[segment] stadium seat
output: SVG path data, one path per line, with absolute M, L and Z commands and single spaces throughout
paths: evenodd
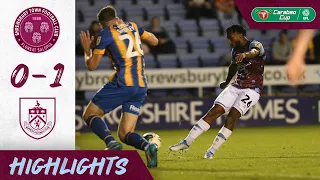
M 221 21 L 221 25 L 224 30 L 230 26 L 234 24 L 239 24 L 239 21 L 237 20 L 233 20 L 223 19 L 225 20 Z
M 184 19 L 184 16 L 186 15 L 182 14 L 173 14 L 175 15 L 170 15 L 170 20 L 176 22 L 180 21 L 180 20 Z
M 247 38 L 248 36 L 249 40 L 251 40 L 255 39 L 255 40 L 260 38 L 261 36 L 261 31 L 259 30 L 247 30 Z
M 110 1 L 115 1 L 114 6 L 118 12 L 118 16 L 122 19 L 125 14 L 128 21 L 134 21 L 141 27 L 148 28 L 152 17 L 156 15 L 160 17 L 161 21 L 161 26 L 165 28 L 176 45 L 177 54 L 163 55 L 159 55 L 156 59 L 151 55 L 145 55 L 145 63 L 147 69 L 158 68 L 175 68 L 181 66 L 185 68 L 191 68 L 201 66 L 210 67 L 219 65 L 219 59 L 223 53 L 230 53 L 231 49 L 225 35 L 220 35 L 220 29 L 238 23 L 237 21 L 224 19 L 220 24 L 218 19 L 210 19 L 200 18 L 198 26 L 195 20 L 185 20 L 185 15 L 186 11 L 182 0 L 136 0 L 137 4 L 132 4 L 133 0 L 104 0 L 95 1 L 92 6 L 88 0 L 77 0 L 76 5 L 76 10 L 81 9 L 84 16 L 84 21 L 76 24 L 76 39 L 79 43 L 79 35 L 80 31 L 88 30 L 92 21 L 96 20 L 96 16 L 100 8 L 112 3 Z M 270 58 L 272 42 L 278 38 L 280 30 L 269 30 L 263 35 L 260 30 L 250 30 L 246 22 L 241 21 L 247 30 L 247 37 L 250 39 L 256 39 L 262 43 L 267 54 L 267 60 Z M 306 85 L 294 89 L 288 86 L 283 86 L 280 88 L 273 86 L 275 92 L 283 92 L 284 95 L 298 92 L 313 93 L 320 92 L 320 85 Z M 97 69 L 106 70 L 112 69 L 111 62 L 107 56 L 104 56 Z M 83 56 L 76 56 L 76 70 L 87 70 L 86 65 L 83 60 Z M 154 96 L 158 95 L 162 97 L 168 95 L 168 90 L 164 89 L 154 90 Z M 296 35 L 297 30 L 288 30 L 288 36 L 290 41 Z M 173 95 L 188 94 L 189 92 L 183 92 L 178 89 L 171 91 Z M 206 94 L 214 95 L 215 91 L 211 88 L 206 88 L 203 93 Z M 148 20 L 144 19 L 144 12 L 141 8 L 145 8 L 148 15 Z M 90 92 L 88 92 L 87 97 L 91 100 Z M 179 36 L 178 29 L 181 29 L 181 36 Z M 207 37 L 211 43 L 206 42 Z M 193 48 L 193 52 L 187 51 Z M 199 26 L 202 31 L 199 31 Z
M 117 0 L 115 1 L 116 3 L 114 6 L 117 8 L 128 7 L 128 5 L 131 5 L 132 7 L 132 0 L 119 0 L 121 1 Z M 104 6 L 100 6 L 102 7 L 106 6 L 106 4 L 102 5 Z M 101 2 L 103 2 L 102 0 Z M 106 3 L 105 1 L 104 3 Z
M 207 37 L 218 36 L 219 36 L 219 28 L 220 30 L 218 22 L 216 19 L 200 19 L 200 22 L 199 23 L 202 30 L 203 36 Z
M 181 31 L 183 36 L 185 37 L 189 37 L 191 36 L 196 37 L 198 33 L 198 28 L 197 24 L 195 20 L 181 20 L 177 22 L 178 26 L 179 27 Z
M 174 42 L 176 46 L 176 48 L 178 52 L 183 52 L 181 51 L 187 52 L 187 39 L 183 37 L 179 38 L 176 38 L 172 39 Z
M 171 20 L 172 18 L 173 17 L 184 17 L 185 13 L 185 9 L 183 5 L 181 4 L 167 4 L 165 8 L 167 8 L 169 12 L 170 18 Z
M 173 21 L 169 21 L 161 20 L 160 23 L 161 26 L 166 29 L 167 33 L 168 32 L 171 39 L 177 37 L 176 32 L 176 26 L 174 22 Z
M 113 66 L 109 58 L 110 57 L 104 56 L 103 56 L 97 68 L 97 70 L 108 70 L 113 69 Z M 76 70 L 87 70 L 87 68 L 83 58 L 83 56 L 77 56 L 76 59 Z
M 87 70 L 87 69 L 86 65 L 84 61 L 84 57 L 82 56 L 76 56 L 76 63 L 75 61 L 76 66 L 76 70 Z
M 160 8 L 157 6 L 152 5 L 148 6 L 145 6 L 145 8 L 147 11 L 149 18 L 150 21 L 152 17 L 155 16 L 159 16 L 163 17 L 164 13 L 164 8 Z
M 140 6 L 146 6 L 144 7 L 149 6 L 156 6 L 153 4 L 153 0 L 137 0 L 137 4 L 135 5 Z
M 113 69 L 113 66 L 110 59 L 108 58 L 110 57 L 104 56 L 103 57 L 100 62 L 97 68 L 97 70 L 108 70 Z
M 181 54 L 180 56 L 179 54 L 179 59 L 182 66 L 183 67 L 199 67 L 199 58 L 198 54 Z
M 261 36 L 261 37 L 257 39 L 261 44 L 262 42 L 262 46 L 263 45 L 265 50 L 269 50 L 270 49 L 271 51 L 272 43 L 274 42 L 275 38 L 270 38 L 270 36 Z
M 144 57 L 146 69 L 150 69 L 157 68 L 157 64 L 156 60 L 155 60 L 153 55 L 144 55 Z
M 209 67 L 218 66 L 219 64 L 219 62 L 220 54 L 210 53 L 206 54 L 202 54 L 200 57 L 204 67 Z
M 142 18 L 143 14 L 142 7 L 138 6 L 132 6 L 130 7 L 126 7 L 125 10 L 127 14 L 129 22 L 130 21 L 134 21 L 138 20 L 140 21 L 144 20 Z
M 226 36 L 221 36 L 219 37 L 215 37 L 211 39 L 212 44 L 213 44 L 215 49 L 229 49 L 230 45 L 228 44 L 228 40 Z
M 77 32 L 77 38 L 79 36 L 80 31 L 85 31 L 89 29 L 91 22 L 90 23 L 86 22 L 82 23 L 77 23 L 77 29 L 76 27 L 78 33 L 79 32 L 78 34 Z
M 270 39 L 277 38 L 278 40 L 279 34 L 281 30 L 268 30 L 265 36 L 263 37 Z M 261 38 L 263 38 L 262 36 Z
M 209 38 L 208 40 L 205 36 L 204 38 L 190 38 L 189 40 L 191 44 L 192 52 L 199 53 L 199 54 L 202 53 L 208 53 L 209 51 Z
M 202 36 L 205 37 L 212 38 L 216 37 L 220 37 L 221 35 L 220 36 L 220 31 L 218 30 L 211 30 L 213 31 L 210 30 L 208 31 L 202 31 Z
M 215 52 L 214 53 L 220 56 L 221 56 L 225 53 L 229 54 L 231 57 L 231 49 L 233 48 L 230 47 L 228 48 L 223 48 L 215 49 Z
M 244 20 L 242 20 L 242 26 L 246 29 L 250 29 L 250 28 L 246 21 Z
M 161 54 L 157 56 L 157 59 L 159 63 L 161 68 L 177 68 L 178 66 L 177 56 L 172 54 Z

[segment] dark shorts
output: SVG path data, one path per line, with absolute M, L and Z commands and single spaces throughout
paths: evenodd
M 122 107 L 122 112 L 126 112 L 134 114 L 139 115 L 141 106 L 145 99 L 147 95 L 147 88 L 139 87 L 120 87 L 113 83 L 107 83 L 104 87 L 100 89 L 94 97 L 92 101 L 93 103 L 102 109 L 106 113 L 108 113 L 116 108 L 121 105 Z

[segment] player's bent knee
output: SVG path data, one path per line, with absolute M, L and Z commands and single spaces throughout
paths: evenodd
M 93 116 L 101 118 L 105 115 L 104 114 L 99 112 L 93 111 L 91 111 L 87 109 L 82 116 L 82 120 L 85 121 L 87 121 L 88 118 Z
M 87 107 L 85 111 L 82 116 L 82 118 L 85 122 L 90 116 L 96 116 L 100 118 L 102 118 L 104 116 L 105 112 L 100 108 L 92 102 L 90 102 Z
M 215 105 L 215 110 L 218 114 L 222 114 L 226 111 L 225 110 L 222 106 L 218 105 Z
M 82 115 L 82 120 L 86 122 L 86 120 L 87 120 L 89 116 L 85 114 Z
M 83 119 L 90 128 L 91 126 L 92 121 L 96 118 L 101 118 L 97 115 L 93 115 L 95 114 L 88 116 L 83 116 Z
M 84 113 L 82 117 L 82 120 L 86 122 L 93 117 L 97 117 L 101 118 L 101 117 L 95 114 L 90 114 L 92 113 L 88 114 L 90 113 Z

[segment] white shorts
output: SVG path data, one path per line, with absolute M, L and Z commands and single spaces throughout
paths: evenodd
M 242 116 L 253 106 L 257 103 L 260 98 L 260 94 L 253 90 L 248 88 L 244 89 L 240 89 L 235 87 L 231 85 L 228 86 L 228 87 L 224 89 L 216 99 L 214 103 L 220 105 L 224 108 L 225 112 L 229 112 L 232 107 L 236 108 L 241 114 Z

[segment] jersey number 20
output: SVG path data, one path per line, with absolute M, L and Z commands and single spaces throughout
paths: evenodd
M 127 58 L 131 58 L 139 55 L 139 53 L 142 55 L 144 55 L 143 50 L 141 48 L 141 42 L 140 37 L 138 33 L 139 32 L 135 32 L 134 34 L 135 38 L 135 41 L 137 48 L 138 51 L 134 51 L 134 41 L 130 35 L 126 34 L 119 36 L 119 39 L 122 40 L 128 39 L 129 41 L 128 48 L 126 52 L 126 56 Z

